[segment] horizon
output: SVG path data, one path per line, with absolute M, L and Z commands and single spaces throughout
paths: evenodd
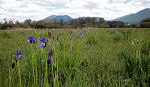
M 100 1 L 96 0 L 95 1 L 85 0 L 82 1 L 78 0 L 61 0 L 63 1 L 55 0 L 33 0 L 0 0 L 0 17 L 1 15 L 0 22 L 2 22 L 5 18 L 8 20 L 12 19 L 20 21 L 20 22 L 26 20 L 24 19 L 28 19 L 35 20 L 35 21 L 40 20 L 52 15 L 67 15 L 73 18 L 84 17 L 101 17 L 105 19 L 106 20 L 112 20 L 117 18 L 123 16 L 130 14 L 135 13 L 146 8 L 150 8 L 150 1 L 148 0 L 104 0 Z

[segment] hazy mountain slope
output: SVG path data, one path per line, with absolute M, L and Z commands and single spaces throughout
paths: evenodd
M 49 20 L 56 20 L 58 22 L 62 20 L 65 22 L 67 22 L 73 19 L 74 18 L 69 17 L 71 16 L 65 15 L 54 15 L 50 16 L 42 20 L 48 21 Z
M 120 21 L 127 22 L 131 24 L 139 24 L 142 20 L 146 18 L 150 18 L 150 8 L 146 8 L 146 9 L 140 11 L 134 14 L 130 14 L 122 17 L 120 17 L 114 20 L 116 21 Z

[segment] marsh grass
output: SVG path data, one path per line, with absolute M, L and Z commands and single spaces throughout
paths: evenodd
M 98 38 L 96 34 L 95 36 L 96 33 L 89 33 L 87 37 L 87 44 L 97 44 L 98 43 L 98 39 L 96 38 Z
M 0 34 L 0 70 L 1 68 L 0 75 L 0 87 L 16 87 L 20 86 L 25 87 L 38 87 L 36 86 L 45 87 L 45 86 L 52 87 L 62 87 L 66 86 L 73 87 L 94 87 L 101 86 L 114 87 L 135 86 L 142 87 L 140 86 L 148 87 L 150 80 L 150 63 L 149 65 L 150 59 L 150 41 L 149 37 L 150 31 L 149 29 L 106 29 L 100 30 L 102 29 L 96 30 L 75 30 L 51 30 L 53 36 L 58 36 L 56 35 L 63 34 L 59 38 L 59 43 L 52 39 L 50 41 L 47 34 L 49 30 L 37 30 L 5 31 L 1 31 Z M 54 50 L 54 54 L 52 57 L 52 62 L 48 67 L 47 61 L 41 62 L 41 60 L 48 58 L 48 51 L 47 47 L 45 48 L 40 48 L 36 47 L 41 43 L 37 40 L 43 37 L 50 42 L 52 46 L 50 48 Z M 12 57 L 17 49 L 22 51 L 23 58 L 22 58 L 20 63 L 15 65 L 14 70 L 11 66 L 12 62 Z M 26 44 L 27 38 L 31 35 L 36 38 L 37 42 L 36 44 Z M 81 31 L 83 35 L 81 38 L 77 38 L 77 36 Z M 74 32 L 70 35 L 70 31 Z M 71 40 L 68 38 L 71 37 Z
M 9 38 L 7 39 L 12 38 L 14 37 L 10 34 L 12 33 L 6 32 L 0 34 L 2 38 Z

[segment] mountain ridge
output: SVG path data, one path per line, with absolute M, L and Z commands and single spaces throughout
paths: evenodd
M 53 15 L 49 16 L 42 20 L 46 21 L 51 20 L 57 20 L 55 21 L 60 22 L 62 20 L 65 22 L 67 22 L 73 19 L 74 18 L 69 17 L 71 16 L 65 15 Z
M 67 15 L 52 15 L 50 16 L 49 16 L 43 19 L 43 21 L 48 21 L 52 20 L 50 21 L 55 20 L 58 22 L 60 22 L 62 19 L 64 22 L 68 22 L 74 19 L 83 18 L 83 19 L 88 18 L 84 16 L 84 17 L 73 18 Z M 103 18 L 101 17 L 95 17 L 98 22 L 100 18 Z
M 121 21 L 131 24 L 140 24 L 140 23 L 143 19 L 150 18 L 150 8 L 146 8 L 142 10 L 141 10 L 136 13 L 132 13 L 118 18 L 114 19 L 114 21 Z
M 150 18 L 150 8 L 146 8 L 142 10 L 141 10 L 136 13 L 130 13 L 132 14 L 125 15 L 121 17 L 119 17 L 113 20 L 109 20 L 110 21 L 122 21 L 126 23 L 133 24 L 140 24 L 140 23 L 143 19 Z M 55 21 L 60 22 L 62 20 L 67 23 L 72 20 L 75 19 L 82 18 L 86 18 L 89 16 L 85 17 L 86 16 L 83 17 L 73 18 L 67 15 L 53 15 L 49 16 L 42 20 L 47 21 L 52 21 L 57 20 Z M 97 21 L 101 18 L 103 17 L 95 17 Z M 107 21 L 108 21 L 108 20 L 104 20 Z

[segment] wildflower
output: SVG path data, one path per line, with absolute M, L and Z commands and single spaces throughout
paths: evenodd
M 71 37 L 68 38 L 71 40 Z
M 46 43 L 47 41 L 46 42 L 45 37 L 41 38 L 43 39 L 39 39 L 42 43 Z
M 50 64 L 52 62 L 51 58 L 47 60 L 47 64 Z M 46 61 L 44 60 L 40 61 L 42 62 Z
M 22 55 L 18 55 L 18 58 L 21 59 L 22 57 Z
M 55 36 L 53 36 L 53 41 L 55 38 Z
M 80 38 L 82 34 L 82 32 L 80 32 L 80 34 L 76 37 L 79 38 Z
M 71 36 L 72 32 L 71 30 L 70 34 Z
M 35 38 L 32 36 L 30 36 L 26 43 L 28 44 L 30 41 L 31 45 L 33 42 L 35 45 L 36 41 Z
M 54 53 L 54 50 L 52 50 L 49 48 L 48 47 L 49 51 L 50 52 L 48 52 L 51 57 Z
M 66 40 L 66 37 L 63 39 Z
M 21 53 L 22 51 L 23 50 L 18 51 L 17 49 L 16 54 L 20 60 L 22 57 Z
M 47 41 L 46 42 L 45 37 L 41 38 L 43 39 L 39 39 L 42 43 L 37 46 L 39 47 L 46 47 Z
M 48 46 L 52 46 L 49 42 L 48 45 Z
M 46 60 L 43 60 L 40 62 L 44 62 Z
M 47 45 L 44 43 L 42 43 L 37 46 L 39 47 L 45 47 Z
M 48 55 L 47 64 L 49 64 L 53 61 L 52 60 Z M 41 60 L 41 62 L 44 62 L 46 60 Z
M 52 62 L 51 58 L 47 60 L 47 63 L 50 64 Z

